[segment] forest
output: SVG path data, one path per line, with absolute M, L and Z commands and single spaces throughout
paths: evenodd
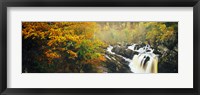
M 178 73 L 178 22 L 121 22 L 117 21 L 107 22 L 94 22 L 89 22 L 22 22 L 22 73 Z

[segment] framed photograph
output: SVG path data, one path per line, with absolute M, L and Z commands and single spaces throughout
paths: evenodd
M 199 75 L 199 41 L 200 5 L 199 0 L 114 0 L 103 0 L 99 1 L 87 0 L 36 0 L 32 1 L 20 0 L 5 0 L 0 2 L 0 39 L 0 91 L 1 95 L 31 95 L 40 94 L 45 95 L 49 94 L 62 95 L 102 94 L 149 95 L 149 94 L 170 95 L 199 95 L 200 88 Z

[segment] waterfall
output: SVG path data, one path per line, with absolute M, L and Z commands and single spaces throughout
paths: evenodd
M 115 54 L 117 53 L 112 52 L 113 47 L 111 46 L 108 47 L 107 50 L 109 53 L 114 54 L 121 57 L 127 61 L 129 62 L 129 66 L 132 72 L 137 73 L 157 73 L 158 71 L 158 56 L 152 52 L 155 50 L 151 48 L 150 45 L 147 45 L 138 49 L 136 48 L 136 44 L 132 44 L 134 45 L 128 46 L 128 50 L 129 48 L 130 50 L 138 52 L 138 54 L 135 54 L 132 59 L 127 58 L 120 55 Z
M 130 67 L 132 72 L 139 73 L 156 73 L 158 72 L 157 68 L 158 70 L 158 56 L 153 53 L 154 49 L 151 49 L 150 45 L 147 45 L 138 49 L 139 50 L 135 49 L 136 44 L 132 44 L 134 45 L 128 47 L 128 49 L 130 49 L 134 51 L 136 51 L 140 54 L 136 55 L 134 55 L 134 56 L 130 63 L 129 62 L 129 67 Z

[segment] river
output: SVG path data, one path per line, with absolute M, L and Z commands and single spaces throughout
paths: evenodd
M 121 57 L 128 62 L 129 62 L 129 66 L 132 72 L 135 73 L 157 73 L 158 71 L 158 55 L 157 55 L 153 53 L 154 49 L 151 48 L 150 45 L 147 45 L 143 47 L 138 48 L 137 49 L 136 44 L 134 44 L 130 46 L 129 45 L 127 49 L 131 49 L 130 50 L 138 52 L 138 54 L 135 54 L 132 59 L 124 57 L 124 56 L 116 54 L 115 52 L 112 52 L 113 46 L 111 46 L 107 47 L 107 50 L 110 54 L 119 56 L 120 57 Z M 109 58 L 108 56 L 105 57 Z

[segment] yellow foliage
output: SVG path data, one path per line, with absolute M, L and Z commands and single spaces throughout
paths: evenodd
M 51 58 L 49 59 L 60 58 L 62 56 L 55 52 L 50 51 L 52 50 L 47 50 L 45 53 L 46 57 Z
M 101 62 L 106 61 L 106 58 L 105 57 L 101 55 L 102 56 L 97 57 L 97 58 L 85 60 L 83 63 L 89 64 L 100 65 Z
M 69 59 L 70 57 L 70 59 L 74 59 L 78 57 L 76 53 L 71 50 L 67 50 L 67 53 L 71 54 L 70 55 Z
M 66 51 L 67 49 L 67 54 L 68 52 L 70 56 L 68 57 L 71 59 L 77 58 L 78 56 L 75 52 L 79 49 L 78 45 L 82 43 L 82 41 L 89 39 L 93 39 L 93 36 L 94 34 L 98 29 L 96 22 L 22 22 L 22 32 L 24 39 L 30 38 L 34 40 L 36 39 L 40 42 L 39 43 L 42 41 L 45 41 L 47 46 L 51 48 L 49 49 L 61 51 Z M 48 51 L 44 53 L 46 54 L 46 56 L 52 59 L 53 58 L 59 58 L 61 55 L 58 54 L 54 52 L 55 53 Z M 91 47 L 95 44 L 96 41 L 99 45 L 100 43 L 100 41 L 92 40 L 95 41 L 91 43 L 87 43 L 88 45 L 86 46 Z M 71 42 L 71 44 L 67 43 L 70 42 Z M 41 40 L 38 40 L 39 39 Z

